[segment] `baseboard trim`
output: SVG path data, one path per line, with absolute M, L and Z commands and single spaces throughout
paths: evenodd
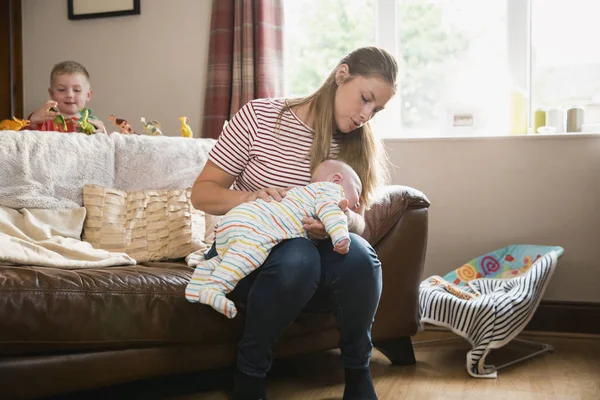
M 545 332 L 550 335 L 553 333 L 563 333 L 569 336 L 578 335 L 587 336 L 596 335 L 600 335 L 600 303 L 571 302 L 565 301 L 542 301 L 539 305 L 533 317 L 523 331 L 540 334 Z M 430 331 L 449 331 L 449 329 L 429 324 L 424 324 L 425 330 Z
M 542 301 L 525 330 L 530 331 L 561 332 L 566 332 L 586 334 L 600 334 L 600 303 L 573 302 L 563 301 Z

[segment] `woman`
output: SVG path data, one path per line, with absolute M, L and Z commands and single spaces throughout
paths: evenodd
M 340 345 L 346 380 L 344 399 L 377 399 L 370 374 L 369 363 L 372 350 L 371 327 L 381 293 L 381 267 L 374 250 L 359 234 L 363 231 L 365 206 L 385 171 L 382 154 L 367 121 L 383 108 L 395 93 L 398 68 L 396 61 L 389 53 L 375 47 L 358 48 L 344 57 L 319 89 L 306 98 L 288 100 L 276 99 L 253 100 L 240 109 L 224 129 L 192 191 L 192 202 L 195 207 L 213 215 L 224 214 L 237 205 L 260 198 L 270 201 L 280 201 L 285 195 L 287 187 L 308 184 L 313 168 L 327 158 L 339 158 L 352 166 L 360 177 L 363 185 L 360 201 L 346 210 L 352 235 L 350 250 L 344 257 L 335 253 L 320 221 L 309 219 L 302 222 L 313 241 L 301 238 L 284 241 L 274 248 L 262 266 L 240 282 L 230 296 L 236 302 L 245 302 L 247 311 L 244 335 L 239 343 L 233 395 L 234 399 L 266 399 L 265 378 L 272 364 L 271 348 L 285 328 L 292 323 L 303 309 L 333 311 L 341 334 Z M 215 256 L 214 247 L 206 257 Z

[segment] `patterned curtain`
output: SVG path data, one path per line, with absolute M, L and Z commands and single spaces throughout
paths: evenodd
M 246 103 L 252 99 L 283 96 L 283 0 L 213 0 L 209 49 L 207 82 L 204 107 L 202 137 L 219 138 L 224 122 L 229 119 Z

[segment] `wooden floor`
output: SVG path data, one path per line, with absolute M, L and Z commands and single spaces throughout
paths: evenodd
M 501 399 L 518 400 L 537 399 L 541 400 L 564 399 L 600 400 L 600 337 L 564 337 L 526 334 L 519 337 L 551 344 L 555 351 L 499 371 L 497 379 L 479 379 L 470 377 L 465 369 L 465 355 L 470 346 L 463 341 L 415 346 L 417 364 L 409 367 L 394 366 L 379 352 L 374 353 L 371 368 L 378 395 L 381 400 L 392 399 L 466 399 L 489 400 Z M 338 350 L 292 358 L 278 361 L 268 379 L 268 395 L 271 400 L 341 399 L 343 391 L 343 369 L 340 363 Z M 102 398 L 164 398 L 174 400 L 228 400 L 227 392 L 216 378 L 212 389 L 204 387 L 187 377 L 184 385 L 173 381 L 153 386 L 144 385 L 148 393 L 127 390 L 98 393 Z M 501 366 L 506 359 L 526 353 L 521 345 L 509 344 L 509 346 L 495 351 L 488 358 L 488 363 Z M 414 338 L 414 342 L 455 335 L 442 332 L 423 332 Z

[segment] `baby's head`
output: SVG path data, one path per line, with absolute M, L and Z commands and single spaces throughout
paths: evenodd
M 326 160 L 319 164 L 313 173 L 311 181 L 314 182 L 319 182 L 326 181 L 336 183 L 342 186 L 345 196 L 349 203 L 348 207 L 351 209 L 355 209 L 358 207 L 362 190 L 362 185 L 360 179 L 354 170 L 347 164 L 338 160 Z
M 77 115 L 79 111 L 86 106 L 87 102 L 91 99 L 92 93 L 89 74 L 84 66 L 74 61 L 65 61 L 55 65 L 52 70 L 50 76 L 50 86 L 48 90 L 51 99 L 57 102 L 59 111 L 66 117 L 73 117 Z

